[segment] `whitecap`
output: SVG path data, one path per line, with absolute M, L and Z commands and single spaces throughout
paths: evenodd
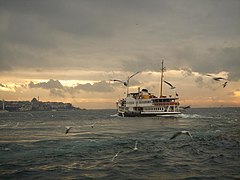
M 203 116 L 196 114 L 180 114 L 178 115 L 177 116 L 177 117 L 186 118 L 184 119 L 193 118 L 212 118 L 214 117 L 209 117 Z

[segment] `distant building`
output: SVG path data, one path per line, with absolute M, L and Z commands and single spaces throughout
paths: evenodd
M 30 101 L 4 101 L 0 101 L 0 109 L 3 109 L 3 103 L 5 107 L 5 110 L 10 111 L 43 111 L 58 110 L 56 111 L 65 110 L 78 110 L 81 108 L 74 107 L 71 103 L 55 102 L 42 102 L 35 98 L 34 98 Z

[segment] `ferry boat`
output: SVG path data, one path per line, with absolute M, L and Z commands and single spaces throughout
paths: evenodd
M 163 62 L 162 60 L 161 77 L 160 97 L 157 97 L 146 89 L 142 89 L 138 88 L 138 92 L 133 93 L 129 93 L 128 87 L 129 85 L 129 78 L 126 84 L 127 88 L 127 97 L 121 99 L 116 102 L 117 107 L 118 115 L 124 117 L 146 116 L 170 116 L 178 114 L 181 114 L 179 104 L 180 106 L 178 95 L 174 96 L 176 97 L 168 97 L 163 95 L 163 75 L 165 69 L 163 66 Z M 167 84 L 171 86 L 171 90 L 172 89 L 176 88 L 166 81 L 164 81 Z

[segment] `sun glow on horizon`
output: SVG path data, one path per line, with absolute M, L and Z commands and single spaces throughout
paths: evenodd
M 240 97 L 240 90 L 238 90 L 234 92 L 234 96 L 239 97 Z
M 58 101 L 69 102 L 77 106 L 85 108 L 95 108 L 99 109 L 104 108 L 115 108 L 115 103 L 118 98 L 126 97 L 126 87 L 120 83 L 115 83 L 108 81 L 111 79 L 117 79 L 124 80 L 131 72 L 118 71 L 114 72 L 103 73 L 103 71 L 93 71 L 79 77 L 68 77 L 62 78 L 62 71 L 60 77 L 52 78 L 45 78 L 45 74 L 42 78 L 40 73 L 38 78 L 35 77 L 31 78 L 19 78 L 16 74 L 16 80 L 13 76 L 7 77 L 1 76 L 0 79 L 1 86 L 0 87 L 0 98 L 8 100 L 30 100 L 34 97 L 40 96 L 42 101 Z M 192 105 L 192 107 L 210 107 L 217 106 L 220 104 L 231 105 L 236 106 L 240 104 L 238 100 L 240 96 L 240 91 L 236 90 L 232 92 L 231 89 L 237 89 L 239 83 L 235 82 L 230 82 L 223 90 L 222 82 L 212 82 L 211 77 L 205 76 L 197 72 L 191 72 L 187 77 L 182 70 L 168 70 L 164 73 L 164 77 L 176 87 L 176 89 L 172 90 L 164 83 L 163 93 L 168 96 L 170 95 L 175 96 L 176 91 L 179 95 L 180 104 L 185 105 Z M 141 89 L 145 88 L 149 90 L 149 92 L 157 96 L 159 95 L 160 81 L 160 72 L 156 71 L 143 71 L 130 80 L 129 92 L 137 92 L 139 87 Z M 50 80 L 61 85 L 60 87 L 56 86 L 44 88 L 41 83 L 49 85 Z M 226 77 L 228 73 L 224 72 L 219 72 L 217 75 Z M 40 85 L 38 86 L 29 87 L 30 82 Z M 104 91 L 98 90 L 98 88 L 111 88 Z M 71 74 L 70 69 L 66 74 Z M 200 82 L 196 82 L 197 78 L 199 78 Z

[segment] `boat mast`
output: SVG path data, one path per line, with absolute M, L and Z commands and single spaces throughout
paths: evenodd
M 163 95 L 163 73 L 165 69 L 165 67 L 163 67 L 163 59 L 162 62 L 161 72 L 161 76 L 160 89 L 160 99 Z

